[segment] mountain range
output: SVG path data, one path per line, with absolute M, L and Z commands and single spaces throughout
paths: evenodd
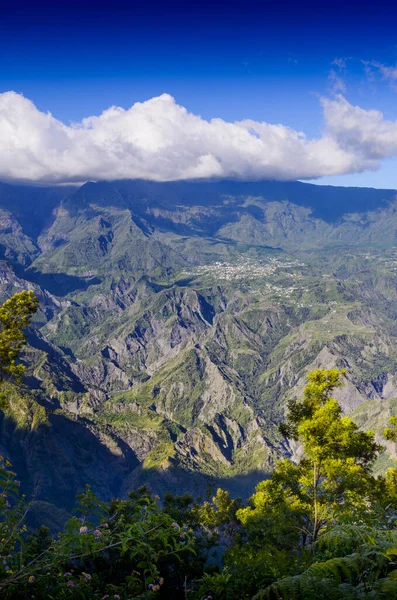
M 246 498 L 281 456 L 299 454 L 299 448 L 289 445 L 277 430 L 289 399 L 300 396 L 308 370 L 319 367 L 347 369 L 345 385 L 337 392 L 339 401 L 361 426 L 379 432 L 397 407 L 397 190 L 327 187 L 302 183 L 217 181 L 162 182 L 126 181 L 86 183 L 80 187 L 36 187 L 0 184 L 0 295 L 2 300 L 21 289 L 34 289 L 41 306 L 27 335 L 29 342 L 23 357 L 28 372 L 22 392 L 9 391 L 9 407 L 1 417 L 0 450 L 11 458 L 27 493 L 35 496 L 35 511 L 55 521 L 72 508 L 76 493 L 87 483 L 104 499 L 123 494 L 145 483 L 160 494 L 168 489 L 202 494 L 209 484 L 217 483 Z M 387 447 L 376 468 L 384 469 L 393 450 Z

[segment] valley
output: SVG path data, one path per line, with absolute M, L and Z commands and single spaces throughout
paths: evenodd
M 23 358 L 28 370 L 22 398 L 14 397 L 2 419 L 1 451 L 11 456 L 17 472 L 25 473 L 28 494 L 40 480 L 37 502 L 56 504 L 59 510 L 70 510 L 77 491 L 87 483 L 105 500 L 146 483 L 160 495 L 168 489 L 203 494 L 209 484 L 219 482 L 233 493 L 247 498 L 256 483 L 269 473 L 280 456 L 293 456 L 296 451 L 277 431 L 288 401 L 301 395 L 307 371 L 317 367 L 347 369 L 347 379 L 337 396 L 346 413 L 353 413 L 357 421 L 380 432 L 386 412 L 393 415 L 397 393 L 397 204 L 396 191 L 321 187 L 298 183 L 256 182 L 179 182 L 170 184 L 136 181 L 90 183 L 74 188 L 39 188 L 0 185 L 0 288 L 2 300 L 21 289 L 32 289 L 40 299 L 40 309 L 28 334 L 29 344 Z M 391 459 L 385 454 L 378 469 Z

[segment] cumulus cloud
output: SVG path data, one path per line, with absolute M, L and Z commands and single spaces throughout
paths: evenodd
M 322 101 L 328 132 L 338 145 L 351 155 L 355 155 L 359 163 L 368 168 L 377 169 L 379 159 L 397 157 L 397 122 L 384 119 L 383 112 L 376 110 L 365 110 L 357 106 L 351 105 L 342 95 L 335 100 L 322 99 Z
M 397 123 L 386 122 L 378 111 L 366 111 L 351 105 L 341 96 L 323 101 L 325 120 L 324 135 L 318 139 L 307 139 L 304 134 L 284 126 L 249 120 L 230 123 L 221 119 L 206 120 L 188 111 L 167 94 L 134 105 L 127 110 L 113 106 L 98 116 L 92 116 L 72 125 L 65 125 L 50 114 L 39 111 L 31 101 L 13 91 L 0 94 L 0 180 L 51 183 L 67 183 L 104 179 L 139 178 L 162 181 L 218 177 L 246 179 L 277 179 L 282 180 L 307 179 L 377 168 L 379 159 L 397 154 Z

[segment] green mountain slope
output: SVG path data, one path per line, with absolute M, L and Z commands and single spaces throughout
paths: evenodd
M 332 188 L 296 183 L 258 182 L 181 182 L 165 184 L 126 181 L 111 183 L 89 183 L 78 189 L 0 187 L 0 291 L 3 298 L 24 287 L 34 289 L 41 301 L 24 359 L 28 367 L 23 403 L 16 400 L 2 421 L 1 451 L 9 453 L 33 490 L 37 477 L 42 479 L 37 498 L 70 508 L 74 494 L 87 481 L 104 497 L 126 493 L 129 487 L 146 482 L 159 491 L 189 489 L 202 492 L 209 481 L 222 480 L 224 486 L 247 496 L 254 481 L 268 473 L 278 456 L 296 452 L 277 432 L 288 399 L 300 395 L 307 371 L 318 366 L 347 368 L 347 383 L 340 391 L 340 399 L 346 412 L 355 411 L 367 428 L 373 419 L 375 428 L 384 409 L 393 412 L 397 395 L 397 237 L 396 191 Z

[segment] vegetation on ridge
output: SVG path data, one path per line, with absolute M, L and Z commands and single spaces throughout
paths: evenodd
M 68 521 L 61 532 L 52 534 L 43 526 L 34 532 L 26 526 L 33 503 L 18 495 L 18 481 L 7 458 L 2 458 L 0 465 L 0 592 L 6 600 L 48 599 L 53 600 L 162 600 L 287 600 L 392 599 L 397 597 L 397 468 L 391 468 L 383 475 L 374 476 L 373 466 L 382 449 L 372 431 L 361 431 L 349 416 L 344 415 L 332 393 L 343 384 L 345 371 L 336 369 L 316 369 L 309 374 L 302 401 L 289 401 L 287 417 L 279 430 L 284 437 L 300 445 L 300 460 L 281 459 L 268 479 L 260 483 L 247 505 L 220 488 L 205 501 L 168 493 L 162 502 L 145 488 L 130 492 L 127 500 L 99 501 L 88 485 L 79 496 L 75 516 Z M 5 342 L 13 347 L 3 361 L 3 372 L 16 377 L 16 386 L 20 381 L 21 371 L 12 369 L 24 340 L 23 328 L 28 324 L 36 305 L 35 297 L 22 292 L 0 308 Z M 397 443 L 397 418 L 393 416 L 383 434 L 389 443 Z

